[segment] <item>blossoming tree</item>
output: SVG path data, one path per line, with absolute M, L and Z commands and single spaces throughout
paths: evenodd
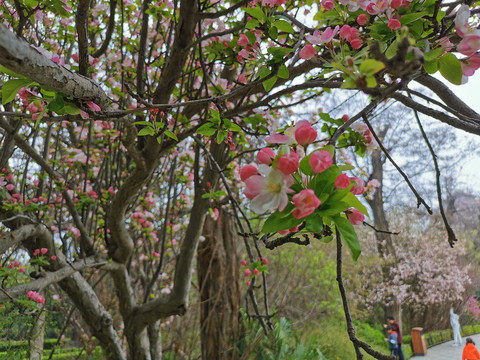
M 360 155 L 377 143 L 368 117 L 381 102 L 392 99 L 449 125 L 474 134 L 480 134 L 480 116 L 456 97 L 444 82 L 431 75 L 439 72 L 447 82 L 460 85 L 480 67 L 480 34 L 476 26 L 476 9 L 467 5 L 430 0 L 354 1 L 244 1 L 218 2 L 183 0 L 154 2 L 133 0 L 115 1 L 0 1 L 2 21 L 0 25 L 0 60 L 2 79 L 0 206 L 2 267 L 2 298 L 23 310 L 34 302 L 41 304 L 47 299 L 41 293 L 55 283 L 73 303 L 110 359 L 157 359 L 161 357 L 160 325 L 174 315 L 182 315 L 187 310 L 194 260 L 206 216 L 230 200 L 250 258 L 242 271 L 250 277 L 249 298 L 256 315 L 267 328 L 269 315 L 262 315 L 254 294 L 267 264 L 258 243 L 261 238 L 269 249 L 287 242 L 307 243 L 315 238 L 326 242 L 335 237 L 338 245 L 338 276 L 350 336 L 360 359 L 360 347 L 379 358 L 386 358 L 355 337 L 342 282 L 342 238 L 357 259 L 361 250 L 354 226 L 361 223 L 368 211 L 357 198 L 364 190 L 364 182 L 347 174 L 352 166 L 342 161 L 338 149 L 353 146 Z M 364 92 L 372 98 L 369 104 L 351 117 L 335 118 L 319 109 L 306 120 L 294 115 L 303 106 L 317 106 L 332 89 Z M 269 215 L 258 235 L 249 223 L 235 185 L 242 179 L 252 212 Z M 258 136 L 267 135 L 267 146 L 258 151 L 258 163 L 239 168 L 235 161 L 246 150 L 255 150 Z M 112 294 L 108 304 L 95 284 L 100 283 Z M 428 99 L 415 85 L 434 91 L 438 99 Z M 21 270 L 29 259 L 31 266 L 29 278 Z M 427 99 L 437 106 L 424 105 Z

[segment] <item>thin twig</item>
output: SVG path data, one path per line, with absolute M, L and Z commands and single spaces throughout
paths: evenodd
M 424 205 L 427 211 L 430 215 L 433 213 L 430 207 L 426 203 L 424 199 L 420 196 L 414 187 L 409 180 L 408 177 L 395 162 L 381 142 L 370 123 L 366 115 L 364 115 L 363 118 L 364 121 L 368 127 L 379 146 L 386 156 L 397 170 L 402 176 L 411 190 L 417 198 L 417 209 L 420 205 Z
M 440 180 L 440 171 L 436 155 L 432 146 L 426 134 L 422 125 L 418 114 L 416 110 L 413 110 L 418 125 L 422 134 L 422 136 L 426 143 L 432 156 L 434 164 L 436 176 L 436 183 L 437 197 L 439 205 L 439 209 L 448 235 L 448 239 L 449 245 L 453 248 L 454 242 L 458 241 L 453 230 L 450 225 L 447 218 L 444 210 L 442 196 Z
M 374 230 L 374 231 L 378 233 L 382 233 L 394 235 L 398 235 L 401 233 L 399 232 L 394 232 L 383 230 L 376 229 L 374 226 L 364 221 L 363 224 L 369 227 Z

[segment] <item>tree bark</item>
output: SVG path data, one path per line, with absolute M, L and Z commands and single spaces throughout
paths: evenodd
M 43 355 L 43 350 L 45 326 L 46 316 L 46 311 L 45 306 L 41 311 L 36 320 L 34 324 L 31 332 L 30 347 L 30 353 L 29 360 L 41 360 Z
M 197 262 L 197 267 L 200 289 L 201 311 L 200 319 L 201 327 L 201 338 L 202 356 L 203 360 L 214 359 L 222 360 L 233 359 L 239 359 L 236 350 L 236 341 L 238 337 L 239 319 L 238 313 L 240 305 L 239 267 L 238 246 L 238 240 L 233 217 L 222 209 L 216 221 L 210 216 L 206 218 L 203 230 L 205 240 L 199 243 Z

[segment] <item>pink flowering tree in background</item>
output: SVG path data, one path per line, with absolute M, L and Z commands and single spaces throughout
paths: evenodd
M 343 279 L 342 244 L 346 244 L 356 261 L 362 252 L 356 229 L 370 214 L 360 199 L 380 185 L 375 180 L 356 176 L 356 167 L 345 160 L 346 148 L 362 157 L 377 147 L 386 152 L 374 128 L 383 121 L 370 115 L 388 99 L 456 128 L 476 135 L 480 134 L 480 116 L 447 88 L 446 81 L 460 86 L 479 69 L 480 34 L 473 20 L 478 9 L 467 5 L 427 1 L 245 1 L 217 2 L 185 0 L 152 2 L 135 0 L 111 1 L 21 1 L 0 1 L 0 64 L 1 82 L 0 143 L 1 301 L 24 314 L 42 314 L 55 301 L 63 301 L 78 313 L 77 332 L 97 341 L 107 359 L 161 359 L 163 335 L 169 337 L 174 317 L 186 314 L 192 295 L 201 299 L 201 353 L 204 358 L 239 357 L 235 334 L 225 337 L 222 329 L 237 329 L 239 274 L 247 277 L 246 315 L 258 320 L 266 333 L 272 326 L 266 284 L 268 258 L 264 252 L 287 243 L 305 245 L 317 240 L 327 243 L 334 239 L 337 249 L 337 277 L 349 335 L 359 360 L 364 350 L 379 359 L 388 359 L 355 336 Z M 366 105 L 348 116 L 335 116 L 320 108 L 329 93 L 361 92 L 370 98 Z M 452 247 L 457 238 L 443 215 L 446 237 Z M 241 238 L 247 257 L 242 265 L 236 255 Z M 172 352 L 183 357 L 182 343 L 172 341 Z M 420 205 L 431 211 L 413 185 L 409 184 Z M 434 92 L 437 99 L 424 95 L 426 89 Z

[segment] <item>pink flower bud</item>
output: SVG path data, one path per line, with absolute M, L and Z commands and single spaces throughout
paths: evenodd
M 40 249 L 35 249 L 33 253 L 33 256 L 36 256 L 40 254 Z
M 388 22 L 388 27 L 393 30 L 396 30 L 400 28 L 401 26 L 401 24 L 399 20 L 395 19 L 390 19 Z
M 243 272 L 246 277 L 252 276 L 251 275 L 251 270 L 247 268 L 246 270 L 245 268 Z
M 347 174 L 340 174 L 336 179 L 334 183 L 334 187 L 337 189 L 345 189 L 349 187 L 351 183 L 350 180 L 350 179 Z
M 256 267 L 253 271 L 253 274 L 256 275 L 260 272 L 259 271 Z
M 363 179 L 354 177 L 350 177 L 350 179 L 355 181 L 355 182 L 354 186 L 349 191 L 355 195 L 361 195 L 363 194 L 365 190 L 365 186 L 364 181 Z
M 257 159 L 259 164 L 271 165 L 276 155 L 273 149 L 266 147 L 264 147 L 259 151 L 257 155 Z
M 313 190 L 309 189 L 304 189 L 297 194 L 292 197 L 292 201 L 296 207 L 293 212 L 293 216 L 297 219 L 299 219 L 307 216 L 314 212 L 317 207 L 320 206 L 321 202 L 316 196 Z
M 57 258 L 57 256 L 53 255 L 52 257 L 51 255 L 51 260 L 55 261 Z
M 13 190 L 15 186 L 12 184 L 8 184 L 5 186 L 8 191 L 12 191 Z
M 240 177 L 242 181 L 244 181 L 250 177 L 258 174 L 258 170 L 256 166 L 252 164 L 250 164 L 245 166 L 240 169 Z
M 359 25 L 362 26 L 366 24 L 368 20 L 368 18 L 366 14 L 360 14 L 357 18 L 357 20 L 356 20 Z
M 309 44 L 305 46 L 299 53 L 300 58 L 304 59 L 305 60 L 311 59 L 313 57 L 317 54 L 317 52 L 313 46 Z
M 247 264 L 246 260 L 241 260 L 241 265 L 244 266 Z
M 266 265 L 268 263 L 268 259 L 264 258 L 262 259 L 262 263 Z
M 279 158 L 278 163 L 277 165 L 279 170 L 283 172 L 285 175 L 289 175 L 293 173 L 298 169 L 299 163 L 299 159 L 298 155 L 294 152 L 290 152 L 289 154 L 284 155 Z
M 363 223 L 363 222 L 365 218 L 364 214 L 359 211 L 356 209 L 352 208 L 345 211 L 345 213 L 349 222 L 353 225 L 355 226 Z
M 311 127 L 310 124 L 306 123 L 308 124 L 303 124 L 297 128 L 295 129 L 294 134 L 296 142 L 304 147 L 312 143 L 316 140 L 317 136 L 317 134 L 316 130 Z
M 47 253 L 48 251 L 48 249 L 46 248 L 41 248 L 40 251 L 43 255 Z
M 310 157 L 309 162 L 311 166 L 313 171 L 316 173 L 320 173 L 324 171 L 330 167 L 332 165 L 333 161 L 332 157 L 329 152 L 324 150 L 320 150 L 313 153 Z

